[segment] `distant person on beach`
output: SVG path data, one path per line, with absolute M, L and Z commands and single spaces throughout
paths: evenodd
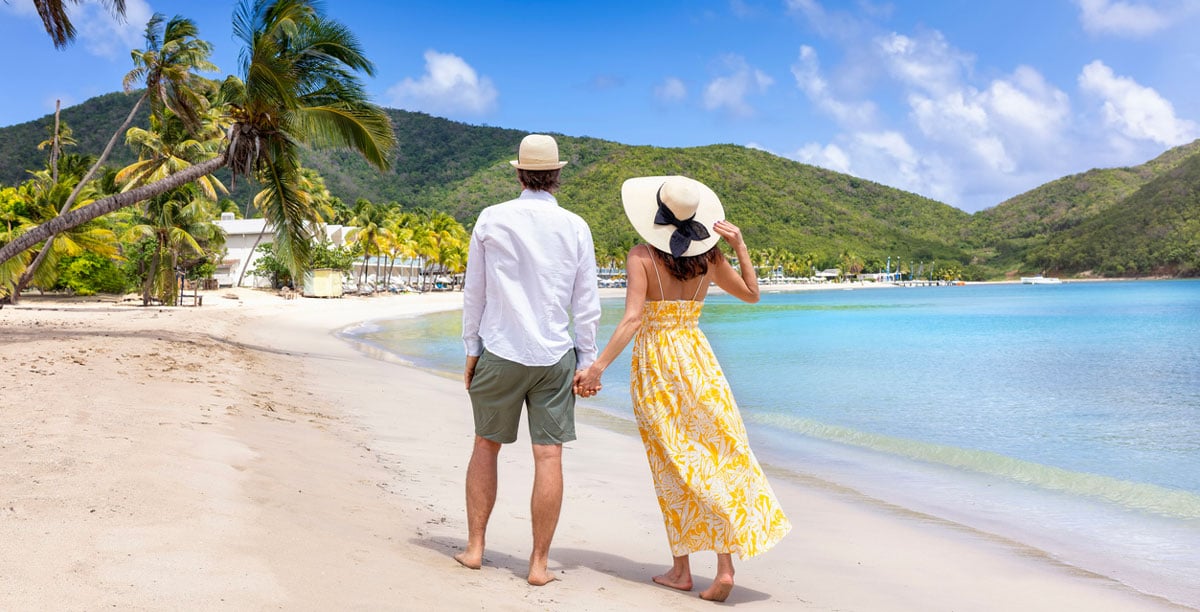
M 596 361 L 575 377 L 576 392 L 587 397 L 599 391 L 601 374 L 634 338 L 631 379 L 632 404 L 646 450 L 673 558 L 672 569 L 652 579 L 659 584 L 686 591 L 693 589 L 689 554 L 709 550 L 717 553 L 717 572 L 713 582 L 699 597 L 724 602 L 734 587 L 731 552 L 748 559 L 771 548 L 787 534 L 791 527 L 748 444 L 746 431 L 729 386 L 705 336 L 697 325 L 710 280 L 734 297 L 753 304 L 760 299 L 757 278 L 739 228 L 724 220 L 724 211 L 716 194 L 704 184 L 684 176 L 630 178 L 621 188 L 625 213 L 646 244 L 636 245 L 628 254 L 625 314 Z M 733 250 L 740 267 L 739 273 L 716 245 L 722 237 Z
M 556 141 L 550 136 L 534 134 L 523 138 L 514 165 L 523 190 L 518 198 L 482 210 L 472 231 L 464 286 L 463 337 L 466 355 L 464 382 L 472 402 L 476 435 L 466 477 L 467 547 L 454 558 L 467 568 L 480 569 L 483 559 L 486 529 L 497 495 L 497 458 L 502 445 L 515 441 L 523 404 L 526 408 L 535 467 L 531 506 L 533 544 L 527 581 L 539 587 L 555 579 L 547 569 L 549 550 L 559 517 L 563 492 L 561 464 L 562 444 L 575 439 L 573 379 L 578 368 L 590 366 L 597 354 L 595 339 L 600 313 L 596 264 L 591 230 L 581 217 L 560 207 L 553 193 L 559 186 L 559 171 L 567 162 L 560 160 Z M 568 333 L 573 318 L 574 338 Z

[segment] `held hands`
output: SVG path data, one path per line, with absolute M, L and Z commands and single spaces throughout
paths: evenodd
M 736 249 L 740 246 L 744 246 L 744 242 L 740 228 L 727 221 L 723 220 L 715 223 L 713 227 L 714 231 L 725 240 L 732 247 Z
M 573 384 L 573 388 L 576 395 L 580 397 L 590 397 L 594 396 L 601 390 L 602 386 L 600 379 L 602 372 L 593 365 L 585 369 L 576 372 Z

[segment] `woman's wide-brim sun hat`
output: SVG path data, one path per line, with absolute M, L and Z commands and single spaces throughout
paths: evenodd
M 523 138 L 519 146 L 518 159 L 509 163 L 518 169 L 538 171 L 555 170 L 560 169 L 569 162 L 559 160 L 559 153 L 557 143 L 551 136 L 538 134 L 530 134 Z
M 630 179 L 624 182 L 621 193 L 625 212 L 637 233 L 650 245 L 661 251 L 679 257 L 697 256 L 711 250 L 721 238 L 712 228 L 715 223 L 724 219 L 724 210 L 718 197 L 714 191 L 699 181 L 684 176 L 650 176 Z

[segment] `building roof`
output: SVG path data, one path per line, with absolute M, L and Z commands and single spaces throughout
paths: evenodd
M 262 232 L 267 225 L 267 220 L 264 218 L 255 218 L 251 219 L 224 219 L 213 222 L 223 229 L 228 236 L 241 235 L 256 235 Z M 267 228 L 268 233 L 273 235 L 273 228 Z

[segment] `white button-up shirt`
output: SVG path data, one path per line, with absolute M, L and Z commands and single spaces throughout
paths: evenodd
M 497 356 L 529 366 L 555 365 L 572 347 L 577 351 L 577 369 L 587 368 L 597 357 L 596 336 L 600 312 L 593 240 L 587 223 L 578 215 L 562 208 L 549 192 L 524 190 L 519 198 L 484 208 L 477 220 L 471 236 L 464 289 L 463 340 L 467 356 L 479 356 L 485 348 Z M 574 341 L 568 330 L 574 316 Z

